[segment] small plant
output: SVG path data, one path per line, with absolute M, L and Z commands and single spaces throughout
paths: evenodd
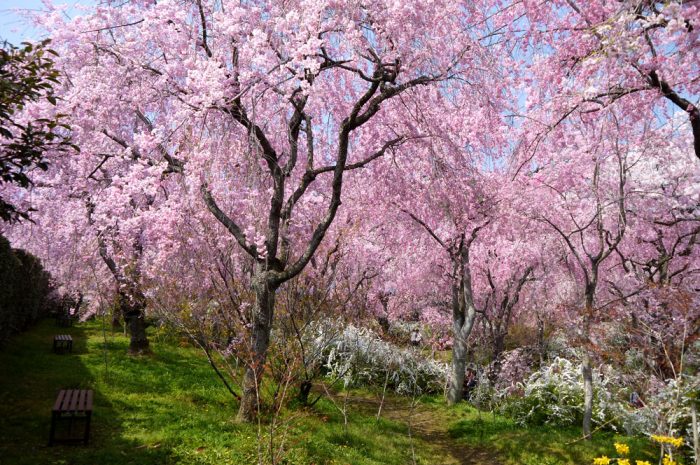
M 593 460 L 593 465 L 653 465 L 648 460 L 633 460 L 630 456 L 630 446 L 624 443 L 614 443 L 614 445 L 617 456 L 613 457 L 609 457 L 605 455 L 598 457 Z M 684 442 L 683 438 L 679 437 L 678 438 L 667 436 L 651 435 L 652 441 L 661 444 L 661 449 L 659 463 L 662 465 L 681 465 L 681 462 L 674 460 L 673 455 L 673 450 L 682 446 Z

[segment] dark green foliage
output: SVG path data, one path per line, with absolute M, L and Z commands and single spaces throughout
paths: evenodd
M 47 170 L 48 165 L 44 154 L 50 150 L 61 152 L 70 149 L 78 149 L 70 141 L 69 126 L 62 122 L 65 115 L 58 114 L 48 117 L 26 121 L 19 116 L 27 104 L 44 99 L 53 105 L 57 104 L 53 86 L 58 83 L 59 74 L 51 57 L 57 54 L 48 47 L 49 39 L 36 44 L 23 43 L 21 49 L 4 41 L 0 50 L 0 184 L 9 183 L 24 187 L 31 185 L 30 170 L 35 169 Z M 13 221 L 28 217 L 27 213 L 0 196 L 0 220 Z
M 13 334 L 25 330 L 45 314 L 51 302 L 50 296 L 52 292 L 49 273 L 44 270 L 39 260 L 32 255 L 22 250 L 12 249 L 8 241 L 0 235 L 0 345 Z

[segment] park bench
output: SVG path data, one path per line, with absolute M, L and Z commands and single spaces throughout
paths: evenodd
M 53 351 L 57 353 L 61 350 L 65 349 L 72 352 L 73 342 L 71 335 L 55 335 L 53 343 Z
M 69 390 L 60 390 L 52 410 L 52 417 L 50 431 L 49 446 L 51 446 L 56 442 L 81 442 L 88 444 L 93 403 L 93 390 L 67 389 Z M 56 427 L 59 422 L 68 424 L 67 431 L 60 440 L 56 438 Z M 73 432 L 75 423 L 84 422 L 84 428 L 82 437 L 76 437 Z

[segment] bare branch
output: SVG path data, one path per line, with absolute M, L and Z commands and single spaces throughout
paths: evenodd
M 258 261 L 259 257 L 255 247 L 247 242 L 245 235 L 237 224 L 219 208 L 211 193 L 205 185 L 202 185 L 200 189 L 202 194 L 203 199 L 207 207 L 222 225 L 224 225 L 235 238 L 241 247 L 252 257 Z

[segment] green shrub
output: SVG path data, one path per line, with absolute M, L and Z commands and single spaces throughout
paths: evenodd
M 49 273 L 43 268 L 38 258 L 25 251 L 12 248 L 8 240 L 0 235 L 0 345 L 12 335 L 27 329 L 45 315 L 51 302 L 52 287 Z

